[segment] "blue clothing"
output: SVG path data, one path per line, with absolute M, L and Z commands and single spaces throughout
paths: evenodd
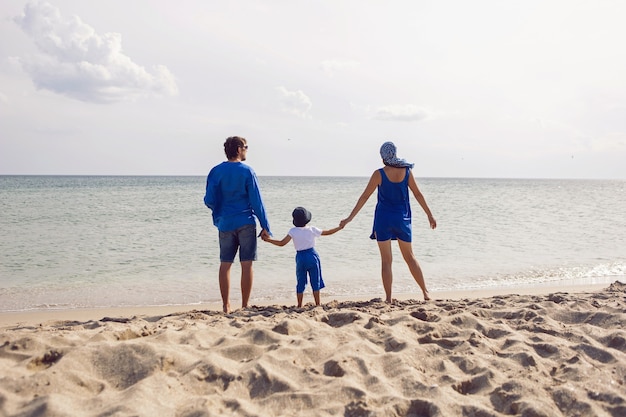
M 400 182 L 395 183 L 389 180 L 383 168 L 379 169 L 381 176 L 381 183 L 378 187 L 378 200 L 375 211 L 374 219 L 373 232 L 370 237 L 379 241 L 394 240 L 399 239 L 410 243 L 412 238 L 411 221 L 411 212 L 408 183 L 410 173 L 410 169 L 406 167 L 406 173 L 404 179 Z
M 206 189 L 204 200 L 205 205 L 212 210 L 213 222 L 219 231 L 232 231 L 249 224 L 256 226 L 255 216 L 259 221 L 260 226 L 271 234 L 269 225 L 260 192 L 256 175 L 251 167 L 241 162 L 229 162 L 225 161 L 214 167 L 207 176 Z
M 296 275 L 297 279 L 296 294 L 303 294 L 307 281 L 307 273 L 313 291 L 318 291 L 326 286 L 322 278 L 320 256 L 314 248 L 309 248 L 309 249 L 297 251 L 296 256 Z
M 234 231 L 219 231 L 220 257 L 220 262 L 233 263 L 236 254 L 239 249 L 239 257 L 241 262 L 257 260 L 257 244 L 256 225 L 246 225 Z

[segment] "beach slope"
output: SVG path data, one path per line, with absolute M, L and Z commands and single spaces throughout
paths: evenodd
M 0 329 L 0 415 L 5 416 L 296 416 L 626 416 L 626 285 L 618 282 L 598 292 L 504 295 L 480 298 L 430 301 L 404 300 L 389 305 L 379 300 L 344 302 L 333 301 L 316 308 L 309 306 L 302 309 L 278 305 L 254 307 L 227 315 L 216 311 L 188 311 L 157 316 L 109 317 L 86 321 L 59 321 L 5 326 Z

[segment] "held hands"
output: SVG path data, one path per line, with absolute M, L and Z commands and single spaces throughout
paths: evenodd
M 341 230 L 346 226 L 340 222 L 340 223 L 336 228 L 332 229 L 333 231 L 333 233 Z
M 352 220 L 349 220 L 347 217 L 346 219 L 341 220 L 339 226 L 342 230 L 348 223 Z
M 270 237 L 269 232 L 268 234 L 267 230 L 263 229 L 259 235 L 263 241 L 266 241 L 271 238 Z

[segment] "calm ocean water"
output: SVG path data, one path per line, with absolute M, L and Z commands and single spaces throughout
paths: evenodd
M 220 301 L 217 279 L 218 257 L 217 230 L 212 224 L 210 211 L 203 204 L 205 177 L 160 177 L 0 176 L 0 311 L 155 305 L 190 305 Z M 431 291 L 514 287 L 546 284 L 561 285 L 609 283 L 626 276 L 626 181 L 613 180 L 417 179 L 439 226 L 433 232 L 418 204 L 413 200 L 414 249 Z M 347 216 L 367 182 L 367 178 L 343 177 L 260 177 L 260 183 L 274 237 L 282 238 L 291 226 L 291 210 L 298 205 L 306 206 L 313 214 L 312 225 L 331 229 Z M 317 245 L 327 286 L 322 292 L 323 302 L 336 297 L 383 297 L 377 244 L 369 238 L 375 201 L 375 194 L 354 221 L 336 235 L 320 237 Z M 255 278 L 252 303 L 295 298 L 294 250 L 291 244 L 281 248 L 259 241 L 259 259 L 255 264 Z M 409 293 L 422 297 L 394 244 L 394 294 Z M 240 299 L 238 277 L 240 272 L 237 262 L 233 268 L 231 298 L 235 307 Z M 307 287 L 305 301 L 312 299 Z

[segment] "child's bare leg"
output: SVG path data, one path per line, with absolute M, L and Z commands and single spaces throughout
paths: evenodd
M 303 299 L 303 293 L 297 293 L 297 305 L 299 308 L 302 307 Z
M 313 291 L 314 301 L 315 299 L 315 303 L 318 307 L 320 304 L 320 292 L 319 290 L 317 291 Z

